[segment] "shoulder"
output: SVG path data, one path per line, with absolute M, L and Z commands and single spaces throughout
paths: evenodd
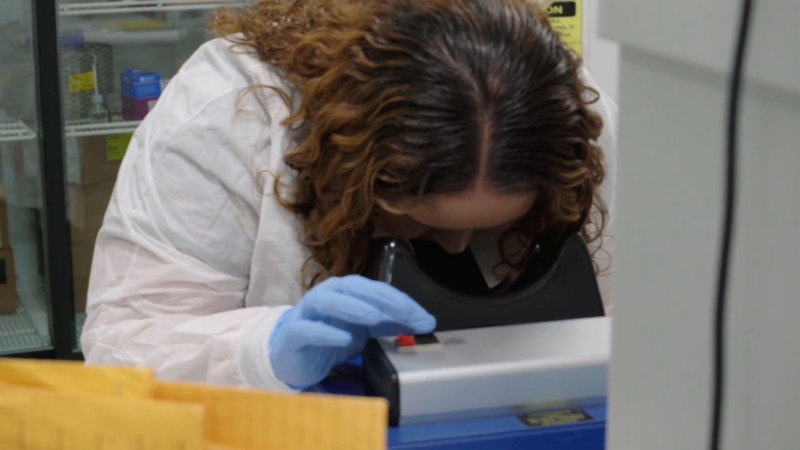
M 196 76 L 210 83 L 221 83 L 230 87 L 239 86 L 267 85 L 289 90 L 291 88 L 278 69 L 271 65 L 261 60 L 247 48 L 236 44 L 225 38 L 216 38 L 205 43 L 189 58 L 180 70 L 180 74 L 185 77 Z
M 287 90 L 291 95 L 292 89 L 276 70 L 256 57 L 236 50 L 231 43 L 222 39 L 215 39 L 201 46 L 186 62 L 168 84 L 155 106 L 135 132 L 121 169 L 119 184 L 143 195 L 148 192 L 158 196 L 157 202 L 165 204 L 174 199 L 170 212 L 179 212 L 180 200 L 203 194 L 203 202 L 218 201 L 219 205 L 227 205 L 229 197 L 245 202 L 236 208 L 258 212 L 263 188 L 268 184 L 255 182 L 261 173 L 277 173 L 282 167 L 282 155 L 293 146 L 293 132 L 281 122 L 290 114 L 290 108 L 273 89 L 258 88 L 264 86 Z
M 296 91 L 277 69 L 219 37 L 204 44 L 191 56 L 170 81 L 155 106 L 137 130 L 134 139 L 140 150 L 139 154 L 155 167 L 168 156 L 177 154 L 198 162 L 203 161 L 216 170 L 218 161 L 228 155 L 233 158 L 229 164 L 237 161 L 242 168 L 271 162 L 270 153 L 286 151 L 283 147 L 290 144 L 291 131 L 281 122 L 292 113 L 289 107 L 275 89 L 280 89 L 292 98 Z
M 187 120 L 201 113 L 211 105 L 217 105 L 233 110 L 238 106 L 232 100 L 257 103 L 267 112 L 273 115 L 288 115 L 288 108 L 274 91 L 262 89 L 255 91 L 261 95 L 245 96 L 248 89 L 264 86 L 280 89 L 291 95 L 293 88 L 276 68 L 262 61 L 256 56 L 222 38 L 217 38 L 202 45 L 183 65 L 167 87 L 162 98 L 168 100 L 171 111 L 182 115 L 175 120 Z
M 120 170 L 114 195 L 118 206 L 107 217 L 107 230 L 141 246 L 155 240 L 177 251 L 175 258 L 192 257 L 222 272 L 243 276 L 249 272 L 254 242 L 262 213 L 274 213 L 263 204 L 263 191 L 273 185 L 258 180 L 259 174 L 277 172 L 282 166 L 282 155 L 292 144 L 292 132 L 281 122 L 291 112 L 278 94 L 269 89 L 250 89 L 262 85 L 290 89 L 275 69 L 250 55 L 236 52 L 227 41 L 216 39 L 200 47 L 171 80 L 156 104 L 134 134 Z

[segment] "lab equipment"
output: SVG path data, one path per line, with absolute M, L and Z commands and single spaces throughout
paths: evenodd
M 389 285 L 354 275 L 341 278 L 337 277 L 328 279 L 305 294 L 299 304 L 288 311 L 278 320 L 270 339 L 270 358 L 275 376 L 293 388 L 306 388 L 321 381 L 334 367 L 347 361 L 358 355 L 369 338 L 407 333 L 429 333 L 435 328 L 435 319 L 418 306 L 410 297 Z
M 605 315 L 594 271 L 592 259 L 582 238 L 577 234 L 570 234 L 559 240 L 551 251 L 540 252 L 531 256 L 532 260 L 511 286 L 506 288 L 501 285 L 484 293 L 466 292 L 459 288 L 471 281 L 457 272 L 467 272 L 470 267 L 456 267 L 458 255 L 451 256 L 455 262 L 451 264 L 446 260 L 435 262 L 455 274 L 441 273 L 439 278 L 432 278 L 415 256 L 415 252 L 408 243 L 397 239 L 374 240 L 371 244 L 366 275 L 370 278 L 386 282 L 409 295 L 437 319 L 437 331 L 538 322 L 600 316 Z M 453 279 L 450 286 L 444 285 L 440 280 L 446 278 Z
M 400 335 L 396 337 L 395 344 L 399 353 L 412 353 L 420 351 L 436 349 L 442 348 L 442 344 L 439 340 L 433 333 L 415 336 L 411 335 Z
M 585 319 L 436 332 L 436 336 L 442 344 L 441 349 L 415 352 L 403 352 L 391 339 L 383 338 L 370 342 L 365 353 L 366 394 L 388 398 L 390 405 L 390 425 L 404 425 L 497 416 L 557 408 L 599 406 L 605 404 L 607 377 L 606 373 L 610 344 L 610 319 L 603 317 Z
M 591 257 L 583 240 L 578 234 L 569 234 L 557 241 L 550 251 L 532 254 L 527 268 L 510 287 L 496 288 L 483 295 L 462 292 L 429 276 L 417 260 L 410 245 L 401 240 L 386 239 L 373 242 L 366 273 L 407 293 L 436 318 L 438 325 L 435 335 L 442 344 L 441 349 L 423 352 L 408 352 L 392 340 L 380 339 L 369 342 L 364 353 L 366 387 L 368 394 L 386 397 L 390 403 L 390 423 L 396 425 L 504 414 L 520 410 L 535 410 L 561 404 L 599 405 L 605 401 L 606 369 L 609 356 L 609 321 L 605 318 Z
M 476 418 L 390 427 L 388 431 L 388 450 L 471 450 L 494 449 L 522 450 L 533 449 L 564 450 L 604 450 L 605 446 L 606 406 L 596 406 L 556 408 L 538 412 L 517 412 L 485 418 Z M 331 394 L 363 396 L 363 377 L 358 374 L 344 374 L 329 378 L 315 388 L 314 392 Z

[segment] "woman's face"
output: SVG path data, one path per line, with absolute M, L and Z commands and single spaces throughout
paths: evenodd
M 454 195 L 438 195 L 427 197 L 415 205 L 411 199 L 392 203 L 394 207 L 406 211 L 406 214 L 396 215 L 382 210 L 376 219 L 376 223 L 393 236 L 400 239 L 422 239 L 433 240 L 449 253 L 459 253 L 465 250 L 475 230 L 495 228 L 510 224 L 525 215 L 533 205 L 535 197 L 533 194 L 503 194 L 488 192 L 478 189 Z

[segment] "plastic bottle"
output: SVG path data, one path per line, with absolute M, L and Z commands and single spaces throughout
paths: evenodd
M 110 114 L 108 109 L 104 105 L 104 100 L 103 95 L 99 93 L 96 62 L 97 60 L 96 55 L 93 60 L 92 66 L 94 81 L 94 93 L 92 96 L 92 101 L 94 106 L 89 119 L 92 123 L 110 123 Z

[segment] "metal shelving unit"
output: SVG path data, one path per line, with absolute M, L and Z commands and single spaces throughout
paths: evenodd
M 0 119 L 0 143 L 5 142 L 16 142 L 36 139 L 37 135 L 22 121 L 13 119 Z
M 98 136 L 118 134 L 129 133 L 133 133 L 142 121 L 128 121 L 116 120 L 109 123 L 91 123 L 87 121 L 68 122 L 65 127 L 65 137 L 75 137 Z
M 109 70 L 116 76 L 124 69 L 137 68 L 158 73 L 165 79 L 172 77 L 195 49 L 213 36 L 208 29 L 213 10 L 223 7 L 238 9 L 253 4 L 255 0 L 12 0 L 25 8 L 3 8 L 1 23 L 20 21 L 27 27 L 23 31 L 0 35 L 0 50 L 17 49 L 25 42 L 25 52 L 11 59 L 4 52 L 0 67 L 9 67 L 23 56 L 28 59 L 17 65 L 19 73 L 1 80 L 2 101 L 11 119 L 0 113 L 0 144 L 3 148 L 4 171 L 0 185 L 0 198 L 4 197 L 17 226 L 15 236 L 9 240 L 14 252 L 17 286 L 16 294 L 17 308 L 14 313 L 0 314 L 0 356 L 82 359 L 78 342 L 87 315 L 75 310 L 73 256 L 77 243 L 72 242 L 69 202 L 91 188 L 70 181 L 71 169 L 88 171 L 87 167 L 107 169 L 101 148 L 104 139 L 78 140 L 74 138 L 134 133 L 141 121 L 123 121 L 116 95 L 122 95 L 119 86 L 110 85 L 107 79 L 93 75 L 93 85 L 88 88 L 85 75 L 93 70 L 82 63 L 72 67 L 75 48 L 87 45 L 112 47 L 113 57 L 103 59 L 111 68 L 99 64 L 95 70 L 102 76 Z M 111 112 L 113 120 L 107 124 L 65 120 L 85 116 L 68 108 L 75 92 L 91 91 L 95 83 L 103 95 L 115 95 L 106 106 Z M 77 146 L 79 163 L 85 165 L 75 166 L 73 156 Z M 80 158 L 86 152 L 102 156 Z M 76 77 L 66 83 L 62 76 Z M 22 198 L 36 200 L 24 203 L 18 200 Z M 80 112 L 87 108 L 82 102 Z
M 214 0 L 210 1 L 196 0 L 135 1 L 123 0 L 124 1 L 61 4 L 58 11 L 60 16 L 71 16 L 132 13 L 151 12 L 183 11 L 200 10 L 212 10 L 222 6 L 240 6 L 246 3 L 241 1 L 222 1 Z
M 23 292 L 26 295 L 18 295 L 19 307 L 15 313 L 0 314 L 0 350 L 1 354 L 15 354 L 24 352 L 39 351 L 51 347 L 49 336 L 43 336 L 43 330 L 35 325 L 35 316 L 45 314 L 45 302 L 43 289 L 40 287 L 34 291 Z
M 120 44 L 166 44 L 179 42 L 186 37 L 187 33 L 185 29 L 169 29 L 118 31 L 99 30 L 101 31 L 85 31 L 84 36 L 87 42 L 115 45 Z
M 19 308 L 16 313 L 8 314 L 0 314 L 0 348 L 5 353 L 12 354 L 36 350 L 40 349 L 48 343 L 42 340 L 37 333 L 32 321 L 24 308 Z

